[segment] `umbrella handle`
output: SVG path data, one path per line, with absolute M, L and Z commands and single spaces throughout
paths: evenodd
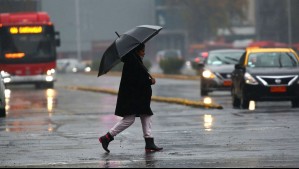
M 119 39 L 120 35 L 118 34 L 119 33 L 115 31 L 115 32 Z

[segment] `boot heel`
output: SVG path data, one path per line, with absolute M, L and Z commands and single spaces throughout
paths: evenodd
M 160 149 L 145 149 L 145 152 L 157 152 L 163 150 L 163 148 L 158 148 Z
M 145 151 L 148 152 L 155 152 L 160 151 L 164 148 L 159 147 L 155 145 L 154 140 L 153 138 L 145 138 L 146 146 L 145 147 Z

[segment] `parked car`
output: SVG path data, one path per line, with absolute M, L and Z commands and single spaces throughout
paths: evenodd
M 241 108 L 248 109 L 250 101 L 291 101 L 292 107 L 297 108 L 299 107 L 299 58 L 296 52 L 290 48 L 253 48 L 251 49 L 247 49 L 245 53 L 242 56 L 239 63 L 235 65 L 235 68 L 232 74 L 232 91 L 233 107 L 237 108 Z
M 58 59 L 57 62 L 57 72 L 60 73 L 69 73 L 86 72 L 90 72 L 91 70 L 91 68 L 84 63 L 79 61 L 79 60 L 72 58 L 69 58 L 65 59 Z
M 6 115 L 6 111 L 5 106 L 6 108 L 5 95 L 5 90 L 4 81 L 1 74 L 0 75 L 0 117 L 5 117 Z
M 201 88 L 200 86 L 201 95 L 204 96 L 208 95 L 209 92 L 218 91 L 230 91 L 232 82 L 231 79 L 231 74 L 234 68 L 234 65 L 239 62 L 239 60 L 242 55 L 245 51 L 246 50 L 236 49 L 221 49 L 217 50 L 212 50 L 208 52 L 208 55 L 204 62 L 204 63 L 199 64 L 200 70 L 200 74 Z
M 204 62 L 204 58 L 200 57 L 202 56 L 196 55 L 190 55 L 185 58 L 186 65 L 190 65 L 193 69 L 197 70 L 198 68 L 198 66 L 199 64 Z

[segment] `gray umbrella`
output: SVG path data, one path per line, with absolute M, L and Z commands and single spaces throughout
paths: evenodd
M 128 31 L 121 35 L 116 39 L 107 49 L 104 53 L 102 57 L 99 69 L 98 76 L 100 76 L 106 73 L 110 70 L 117 64 L 121 62 L 121 58 L 123 57 L 135 48 L 141 43 L 145 43 L 153 37 L 158 34 L 162 27 L 154 25 L 140 25 Z

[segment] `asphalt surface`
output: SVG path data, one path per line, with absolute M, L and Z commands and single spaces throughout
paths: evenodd
M 10 88 L 9 108 L 7 118 L 0 118 L 0 167 L 32 167 L 99 168 L 142 168 L 146 167 L 153 168 L 215 168 L 260 167 L 264 168 L 273 167 L 299 167 L 299 122 L 298 109 L 290 109 L 290 103 L 257 103 L 255 111 L 247 110 L 232 109 L 229 93 L 221 92 L 212 94 L 212 99 L 224 106 L 224 110 L 195 108 L 183 105 L 152 102 L 152 108 L 154 112 L 153 121 L 153 133 L 157 145 L 164 148 L 163 152 L 151 153 L 145 153 L 140 120 L 136 120 L 134 124 L 115 138 L 109 147 L 112 153 L 106 154 L 98 141 L 98 137 L 106 133 L 120 118 L 113 115 L 117 97 L 113 95 L 73 90 L 68 90 L 65 86 L 75 85 L 104 87 L 118 89 L 120 77 L 114 76 L 106 76 L 102 78 L 98 78 L 88 75 L 63 74 L 58 76 L 58 81 L 54 90 L 36 90 L 30 86 L 15 86 Z M 198 81 L 190 80 L 157 79 L 157 85 L 153 87 L 154 95 L 173 97 L 182 97 L 194 100 L 202 99 L 199 95 Z

